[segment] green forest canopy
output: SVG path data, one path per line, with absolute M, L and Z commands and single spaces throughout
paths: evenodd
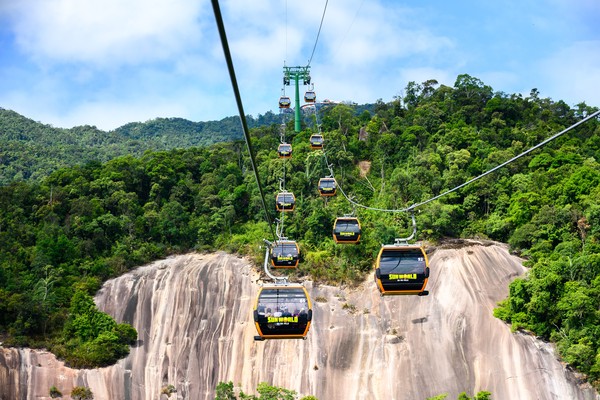
M 146 152 L 141 156 L 125 155 L 101 163 L 97 161 L 58 170 L 43 179 L 12 182 L 0 188 L 0 330 L 7 344 L 41 346 L 78 352 L 67 340 L 72 328 L 74 292 L 93 295 L 103 282 L 142 264 L 167 255 L 194 250 L 224 249 L 251 255 L 260 261 L 259 242 L 270 235 L 244 142 L 234 141 L 203 147 Z M 419 239 L 433 241 L 448 237 L 481 237 L 509 243 L 512 249 L 527 257 L 530 275 L 512 282 L 509 297 L 495 313 L 516 329 L 527 329 L 544 338 L 554 340 L 566 361 L 596 382 L 600 377 L 600 201 L 600 128 L 596 118 L 499 171 L 419 209 L 417 216 Z M 343 104 L 321 110 L 320 119 L 328 159 L 333 165 L 338 182 L 358 203 L 380 208 L 403 208 L 451 189 L 512 157 L 597 110 L 582 103 L 573 108 L 561 101 L 541 98 L 535 89 L 526 97 L 496 92 L 476 78 L 460 74 L 452 88 L 433 81 L 407 84 L 404 96 L 386 104 L 380 100 L 371 111 L 356 113 L 353 105 Z M 319 282 L 357 282 L 371 271 L 373 259 L 381 243 L 387 243 L 409 231 L 408 216 L 357 209 L 365 235 L 358 246 L 335 246 L 330 234 L 335 217 L 353 211 L 342 195 L 324 202 L 315 189 L 318 179 L 329 174 L 321 153 L 309 149 L 308 140 L 316 125 L 308 121 L 299 134 L 287 133 L 295 151 L 292 160 L 278 160 L 279 124 L 256 127 L 251 132 L 259 173 L 272 211 L 284 168 L 286 188 L 295 194 L 297 211 L 286 217 L 285 235 L 300 242 L 302 257 L 296 276 L 309 275 Z M 117 351 L 131 336 L 111 335 Z M 363 178 L 358 162 L 370 161 L 369 172 Z M 96 338 L 89 337 L 79 345 L 90 347 Z
M 0 108 L 0 186 L 14 181 L 29 180 L 40 180 L 58 169 L 78 165 L 86 162 L 99 161 L 104 162 L 117 157 L 127 155 L 141 156 L 146 151 L 167 150 L 211 145 L 216 143 L 242 139 L 238 117 L 226 117 L 220 121 L 193 122 L 180 118 L 158 118 L 144 122 L 129 123 L 110 132 L 106 132 L 89 125 L 74 127 L 70 129 L 57 128 L 31 120 L 12 111 Z M 279 117 L 270 112 L 255 118 L 247 116 L 250 127 L 270 125 L 279 121 Z

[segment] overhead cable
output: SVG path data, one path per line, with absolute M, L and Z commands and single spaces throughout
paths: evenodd
M 340 191 L 349 202 L 355 206 L 358 207 L 370 210 L 384 212 L 408 212 L 431 202 L 458 190 L 484 177 L 513 162 L 568 132 L 578 126 L 592 119 L 600 114 L 600 109 L 565 129 L 548 138 L 518 155 L 466 182 L 429 199 L 412 205 L 408 207 L 400 209 L 385 209 L 366 206 L 356 202 L 346 195 L 342 188 L 338 185 Z M 330 172 L 333 177 L 333 170 L 331 166 L 327 164 Z
M 312 60 L 315 52 L 318 41 L 320 34 L 322 28 L 323 22 L 327 8 L 328 2 L 328 0 L 326 0 L 326 1 L 323 12 L 319 28 L 315 42 L 310 59 L 309 60 L 307 66 L 310 66 Z
M 272 224 L 267 208 L 263 189 L 261 184 L 249 133 L 249 130 L 238 86 L 232 59 L 227 39 L 221 12 L 219 5 L 218 0 L 211 0 L 224 53 L 239 113 L 242 127 L 250 158 L 252 167 L 254 172 L 267 222 L 272 235 L 275 240 L 276 236 Z

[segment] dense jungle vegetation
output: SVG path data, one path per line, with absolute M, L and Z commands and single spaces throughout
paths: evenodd
M 0 188 L 0 328 L 5 344 L 45 346 L 76 365 L 104 364 L 93 349 L 114 346 L 113 358 L 122 357 L 123 347 L 134 340 L 134 332 L 102 315 L 89 300 L 104 281 L 144 263 L 175 253 L 220 249 L 248 254 L 260 263 L 263 255 L 258 246 L 264 237 L 272 239 L 244 142 L 234 141 L 203 147 L 147 152 L 140 156 L 126 155 L 103 162 L 95 161 L 59 170 L 40 180 L 13 181 Z M 511 283 L 509 297 L 495 313 L 516 329 L 524 329 L 555 342 L 564 359 L 597 383 L 600 375 L 600 126 L 596 118 L 500 170 L 418 209 L 419 239 L 433 241 L 448 237 L 487 238 L 507 243 L 529 260 L 530 274 Z M 582 103 L 571 109 L 565 102 L 542 98 L 535 88 L 527 97 L 496 92 L 477 78 L 460 74 L 452 88 L 432 81 L 408 83 L 403 96 L 358 113 L 353 105 L 343 104 L 321 110 L 320 119 L 327 157 L 343 190 L 361 204 L 388 209 L 404 208 L 446 191 L 509 159 L 597 110 Z M 356 209 L 364 234 L 360 244 L 352 246 L 335 245 L 330 234 L 335 217 L 354 211 L 341 194 L 325 202 L 315 189 L 319 178 L 328 175 L 322 151 L 310 150 L 308 141 L 316 126 L 310 122 L 297 135 L 290 120 L 287 131 L 295 153 L 290 160 L 277 159 L 279 124 L 252 128 L 252 141 L 271 219 L 275 219 L 275 197 L 285 173 L 285 187 L 296 195 L 296 211 L 285 216 L 285 235 L 300 242 L 302 259 L 296 277 L 309 276 L 319 282 L 354 283 L 369 274 L 378 247 L 410 232 L 408 215 Z M 23 157 L 34 157 L 25 147 Z

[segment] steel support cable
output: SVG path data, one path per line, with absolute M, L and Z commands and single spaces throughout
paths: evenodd
M 429 199 L 412 205 L 402 209 L 385 209 L 366 206 L 356 202 L 351 199 L 345 194 L 340 185 L 338 185 L 339 190 L 349 202 L 355 206 L 374 211 L 387 212 L 408 212 L 413 210 L 418 207 L 422 206 L 449 194 L 462 188 L 480 179 L 513 162 L 568 132 L 578 126 L 592 119 L 600 114 L 600 109 L 572 125 L 548 138 L 516 156 L 493 168 L 466 182 Z M 333 177 L 333 169 L 327 164 L 330 172 Z M 325 151 L 324 151 L 326 162 L 327 162 Z
M 307 66 L 310 66 L 311 63 L 315 52 L 320 34 L 322 27 L 326 11 L 328 3 L 328 0 L 326 0 L 326 1 L 320 24 L 315 42 L 310 59 L 309 60 Z
M 219 5 L 218 0 L 211 0 L 220 37 L 234 93 L 239 113 L 242 127 L 250 158 L 255 177 L 261 198 L 263 208 L 265 212 L 265 219 L 266 219 L 273 238 L 276 238 L 273 228 L 273 224 L 270 218 L 266 203 L 263 189 L 261 184 L 252 146 L 249 133 L 249 130 L 238 86 L 232 59 L 227 39 L 224 25 Z
M 333 177 L 336 185 L 346 200 L 350 203 L 356 206 L 362 207 L 366 207 L 359 204 L 355 202 L 345 193 L 335 177 L 335 175 L 331 164 L 329 164 L 327 157 L 327 153 L 325 149 L 323 149 L 323 155 L 325 162 L 326 167 L 329 171 L 331 177 Z M 321 134 L 321 126 L 319 122 L 318 115 L 318 110 L 315 102 L 315 117 L 318 128 Z
M 417 207 L 419 207 L 466 186 L 475 181 L 480 179 L 497 170 L 513 162 L 544 145 L 568 132 L 578 126 L 584 123 L 600 114 L 600 109 L 567 128 L 559 132 L 536 145 L 499 165 L 464 183 L 456 187 L 422 202 L 411 205 L 407 210 L 411 210 Z
M 351 22 L 348 26 L 348 28 L 345 33 L 341 40 L 337 50 L 333 54 L 332 60 L 333 59 L 337 59 L 340 51 L 348 35 L 351 30 L 358 15 L 361 9 L 364 2 L 364 0 L 362 0 Z

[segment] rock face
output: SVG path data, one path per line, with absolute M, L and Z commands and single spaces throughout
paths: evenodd
M 509 282 L 525 271 L 519 259 L 510 255 L 502 244 L 472 244 L 459 248 L 440 248 L 430 257 L 431 273 L 428 297 L 380 297 L 371 278 L 355 290 L 306 283 L 313 301 L 314 319 L 307 340 L 253 342 L 256 332 L 252 319 L 252 309 L 258 289 L 259 275 L 246 260 L 222 253 L 205 255 L 189 254 L 155 262 L 106 283 L 96 297 L 98 307 L 121 321 L 130 322 L 139 332 L 139 341 L 128 357 L 111 367 L 94 370 L 71 370 L 46 352 L 0 348 L 0 400 L 31 399 L 49 399 L 49 386 L 56 385 L 67 398 L 72 387 L 78 385 L 90 386 L 97 400 L 144 400 L 167 399 L 160 389 L 172 383 L 178 391 L 171 399 L 213 399 L 216 385 L 221 381 L 232 381 L 247 393 L 253 393 L 258 383 L 263 382 L 292 389 L 303 395 L 312 394 L 322 400 L 351 399 L 418 400 L 444 393 L 452 400 L 463 390 L 471 395 L 482 390 L 491 391 L 494 399 L 600 399 L 589 386 L 579 384 L 573 375 L 559 362 L 551 346 L 525 334 L 511 333 L 509 327 L 491 315 L 496 302 L 507 296 Z

